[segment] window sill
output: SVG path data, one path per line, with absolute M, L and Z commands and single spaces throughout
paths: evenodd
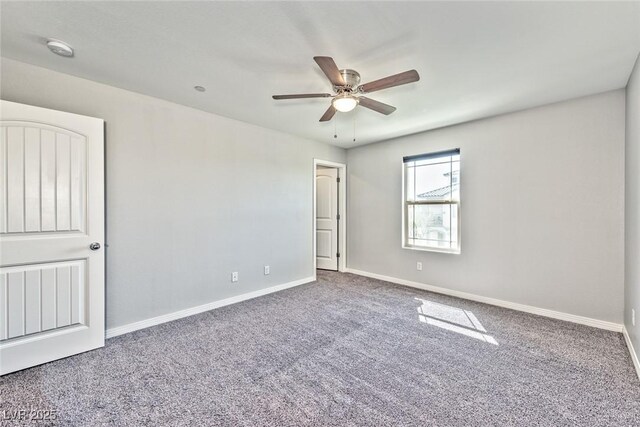
M 448 249 L 438 248 L 422 247 L 412 246 L 402 245 L 403 250 L 404 249 L 413 250 L 427 252 L 443 253 L 448 254 L 458 255 L 461 253 L 460 249 Z

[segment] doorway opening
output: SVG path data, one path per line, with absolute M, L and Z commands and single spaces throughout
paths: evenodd
M 338 271 L 346 271 L 346 164 L 314 159 L 313 196 L 313 256 L 315 269 Z

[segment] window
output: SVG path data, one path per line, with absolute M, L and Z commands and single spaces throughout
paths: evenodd
M 459 230 L 460 200 L 460 149 L 456 149 L 447 151 L 404 157 L 403 198 L 403 248 L 427 250 L 456 253 L 460 253 L 460 234 Z

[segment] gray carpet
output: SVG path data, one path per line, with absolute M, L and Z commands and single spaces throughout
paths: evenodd
M 490 425 L 547 426 L 571 425 L 594 426 L 640 426 L 640 386 L 621 334 L 614 333 L 408 288 L 348 274 L 321 272 L 317 282 L 107 340 L 107 347 L 0 378 L 1 409 L 57 409 L 58 425 L 83 426 L 115 425 L 184 426 L 230 425 L 237 426 L 392 426 L 481 426 Z

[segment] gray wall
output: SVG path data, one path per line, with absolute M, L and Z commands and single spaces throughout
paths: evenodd
M 625 191 L 625 300 L 624 323 L 636 351 L 640 351 L 640 56 L 632 73 L 627 87 L 626 108 L 626 148 L 625 157 L 626 165 L 625 170 L 626 174 Z M 631 315 L 632 307 L 636 312 L 636 325 L 632 326 Z
M 624 146 L 625 92 L 620 90 L 396 139 L 348 150 L 348 264 L 351 268 L 494 298 L 622 324 L 623 303 L 624 197 Z M 461 147 L 461 187 L 462 253 L 457 255 L 401 249 L 401 165 L 403 156 L 440 150 Z M 423 261 L 424 271 L 416 271 L 416 261 Z
M 102 118 L 106 121 L 107 170 L 107 239 L 108 243 L 107 326 L 114 327 L 313 275 L 312 242 L 312 207 L 313 157 L 345 162 L 344 150 L 210 114 L 164 101 L 2 58 L 2 99 Z M 231 271 L 239 271 L 240 280 L 236 285 L 230 282 Z M 263 276 L 263 264 L 271 265 L 271 275 Z

